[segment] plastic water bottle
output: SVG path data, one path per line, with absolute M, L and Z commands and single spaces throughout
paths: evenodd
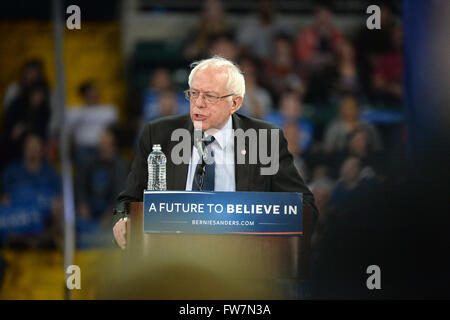
M 154 144 L 153 147 L 152 152 L 149 154 L 147 162 L 148 162 L 148 183 L 147 190 L 166 190 L 166 164 L 167 160 L 165 155 L 161 150 L 160 144 Z

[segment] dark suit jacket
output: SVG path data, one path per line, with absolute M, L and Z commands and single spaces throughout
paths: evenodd
M 179 128 L 184 128 L 190 131 L 192 137 L 194 128 L 189 114 L 175 116 L 163 117 L 150 122 L 144 128 L 126 183 L 125 189 L 118 195 L 117 212 L 114 218 L 114 224 L 127 210 L 128 202 L 138 202 L 143 200 L 143 192 L 147 185 L 148 170 L 147 165 L 147 158 L 152 149 L 152 144 L 160 144 L 167 158 L 166 173 L 167 190 L 174 190 L 185 191 L 189 164 L 183 164 L 175 165 L 171 160 L 170 154 L 172 149 L 180 141 L 170 141 L 172 131 Z M 260 168 L 265 166 L 259 163 L 250 165 L 248 160 L 249 152 L 245 155 L 246 159 L 245 164 L 237 164 L 236 137 L 235 138 L 235 179 L 236 191 L 283 192 L 299 192 L 303 193 L 304 204 L 311 206 L 317 216 L 317 210 L 314 203 L 314 197 L 300 176 L 293 163 L 293 157 L 287 149 L 287 142 L 280 128 L 279 139 L 279 171 L 273 175 L 260 175 Z M 279 129 L 279 128 L 267 122 L 234 113 L 232 117 L 233 129 L 257 129 Z M 245 150 L 249 151 L 248 138 L 245 142 Z M 268 144 L 270 152 L 270 137 L 268 133 Z M 192 138 L 189 153 L 189 159 L 192 148 Z

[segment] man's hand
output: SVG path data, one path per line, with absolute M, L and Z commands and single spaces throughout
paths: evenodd
M 123 250 L 126 248 L 126 240 L 127 228 L 128 218 L 127 217 L 123 218 L 122 218 L 114 225 L 113 230 L 114 236 L 117 243 Z

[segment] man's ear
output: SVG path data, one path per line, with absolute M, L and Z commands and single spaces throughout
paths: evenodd
M 243 98 L 240 96 L 235 96 L 237 97 L 233 97 L 232 103 L 231 114 L 232 114 L 238 110 L 241 105 L 243 101 Z

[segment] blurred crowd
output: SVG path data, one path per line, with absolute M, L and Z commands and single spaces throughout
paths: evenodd
M 4 122 L 0 145 L 4 151 L 1 163 L 0 238 L 2 246 L 9 248 L 53 248 L 62 246 L 63 219 L 61 161 L 58 151 L 61 126 L 52 126 L 52 121 L 57 122 L 55 106 L 44 72 L 42 62 L 33 59 L 24 65 L 19 82 L 10 84 L 7 89 L 3 103 L 4 109 Z M 110 236 L 112 206 L 126 179 L 128 164 L 121 155 L 118 144 L 118 111 L 116 106 L 101 103 L 99 89 L 93 81 L 87 80 L 79 86 L 79 93 L 82 105 L 68 107 L 65 114 L 64 124 L 70 133 L 70 153 L 73 167 L 77 238 L 77 247 L 86 247 L 111 245 Z
M 223 1 L 205 0 L 197 24 L 184 39 L 182 54 L 187 63 L 210 56 L 219 55 L 236 62 L 245 75 L 246 95 L 239 113 L 269 121 L 283 129 L 298 171 L 314 193 L 320 215 L 313 241 L 317 244 L 330 219 L 339 219 L 358 197 L 375 192 L 389 182 L 390 173 L 402 158 L 406 132 L 403 124 L 402 107 L 403 58 L 402 47 L 402 29 L 397 18 L 387 5 L 381 6 L 382 30 L 372 31 L 362 24 L 349 35 L 338 28 L 332 8 L 326 5 L 317 5 L 312 23 L 294 31 L 275 10 L 273 1 L 261 0 L 256 10 L 234 26 L 230 22 Z M 40 60 L 33 60 L 24 65 L 19 82 L 10 84 L 4 95 L 1 171 L 0 240 L 5 247 L 53 247 L 61 245 L 62 195 L 58 146 L 58 132 L 51 124 L 57 122 L 51 92 Z M 149 71 L 148 86 L 139 93 L 139 111 L 136 119 L 120 124 L 117 106 L 104 104 L 96 82 L 88 79 L 79 88 L 82 105 L 68 107 L 64 123 L 71 132 L 71 151 L 74 168 L 74 183 L 77 230 L 81 232 L 111 231 L 111 212 L 116 196 L 124 184 L 130 159 L 124 156 L 122 147 L 134 145 L 142 127 L 147 121 L 163 116 L 189 112 L 189 103 L 175 83 L 176 76 L 170 67 L 162 66 Z M 124 126 L 133 132 L 131 139 L 123 139 L 121 133 Z M 79 247 L 92 245 L 92 239 L 79 237 Z M 108 241 L 100 241 L 97 245 L 106 245 Z

